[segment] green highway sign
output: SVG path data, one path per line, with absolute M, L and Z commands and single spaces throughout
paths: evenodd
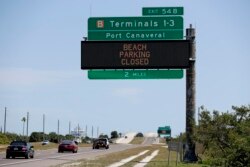
M 142 11 L 142 15 L 146 16 L 159 15 L 183 15 L 184 13 L 184 8 L 182 7 L 143 7 Z
M 173 16 L 169 17 L 92 17 L 88 19 L 88 40 L 106 40 L 104 41 L 111 40 L 111 41 L 118 40 L 116 41 L 125 40 L 153 40 L 176 39 L 183 39 L 183 18 L 180 16 Z
M 92 17 L 88 19 L 88 30 L 91 31 L 95 31 L 115 30 L 124 30 L 128 31 L 135 30 L 154 30 L 177 29 L 183 29 L 183 18 L 180 16 L 163 17 L 165 16 L 161 17 Z
M 89 70 L 88 73 L 88 78 L 91 79 L 179 79 L 183 78 L 183 70 Z
M 104 32 L 102 31 L 94 32 L 92 31 L 88 32 L 88 40 L 113 40 L 111 41 L 120 40 L 157 40 L 176 39 L 183 39 L 183 30 L 179 29 L 181 30 L 160 30 L 144 31 L 138 30 L 140 31 L 109 31 Z

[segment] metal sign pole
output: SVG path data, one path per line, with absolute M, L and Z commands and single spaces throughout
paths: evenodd
M 168 167 L 170 163 L 170 161 L 169 163 L 170 159 L 170 149 L 168 147 Z
M 195 152 L 195 144 L 193 140 L 194 135 L 195 121 L 195 100 L 196 102 L 195 95 L 195 61 L 196 55 L 195 50 L 196 52 L 195 37 L 195 29 L 190 24 L 190 28 L 186 29 L 186 39 L 190 41 L 190 56 L 189 60 L 190 64 L 189 68 L 186 71 L 186 136 L 187 140 L 184 158 L 184 162 L 195 162 L 198 160 L 196 155 Z

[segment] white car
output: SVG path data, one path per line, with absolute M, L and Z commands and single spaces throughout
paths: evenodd
M 49 141 L 48 140 L 44 140 L 42 143 L 42 145 L 48 145 L 49 143 Z

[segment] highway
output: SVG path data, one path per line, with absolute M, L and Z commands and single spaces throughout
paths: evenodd
M 121 151 L 132 148 L 137 147 L 139 146 L 137 145 L 123 144 L 112 144 L 111 146 L 110 144 L 110 149 L 96 149 L 94 150 L 90 147 L 80 147 L 77 153 L 68 152 L 60 153 L 57 152 L 57 149 L 43 150 L 35 150 L 35 157 L 32 159 L 17 158 L 15 159 L 7 159 L 5 158 L 5 154 L 4 152 L 0 153 L 0 167 L 6 166 L 13 167 L 48 167 L 53 165 L 57 165 L 70 162 L 74 163 L 73 162 L 80 159 L 91 159 L 100 155 L 104 155 L 110 153 Z

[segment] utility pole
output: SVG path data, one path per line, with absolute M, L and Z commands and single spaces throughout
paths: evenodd
M 43 140 L 45 140 L 45 114 L 43 114 Z
M 184 158 L 184 162 L 195 162 L 198 160 L 196 155 L 195 152 L 194 133 L 195 123 L 195 101 L 196 103 L 195 95 L 196 91 L 195 82 L 196 73 L 195 68 L 196 52 L 195 35 L 195 29 L 193 29 L 191 24 L 190 26 L 191 27 L 186 29 L 186 39 L 190 41 L 190 53 L 189 62 L 190 64 L 189 69 L 186 70 L 186 137 L 187 141 L 186 145 Z
M 59 127 L 60 123 L 58 118 L 57 130 L 57 134 L 59 135 Z
M 78 125 L 77 129 L 78 137 L 80 136 L 79 131 L 79 122 Z
M 88 136 L 87 133 L 88 128 L 86 124 L 85 131 L 86 138 Z
M 59 144 L 59 127 L 60 123 L 58 118 L 57 130 L 58 142 Z
M 97 139 L 99 136 L 99 127 L 97 127 Z
M 71 122 L 69 120 L 69 136 L 71 133 Z
M 27 112 L 27 123 L 26 136 L 28 142 L 28 133 L 29 125 L 28 127 L 29 123 L 29 112 Z
M 92 125 L 92 139 L 93 139 L 94 127 Z
M 4 120 L 4 135 L 6 132 L 6 119 L 7 111 L 7 107 L 5 107 L 5 111 Z

